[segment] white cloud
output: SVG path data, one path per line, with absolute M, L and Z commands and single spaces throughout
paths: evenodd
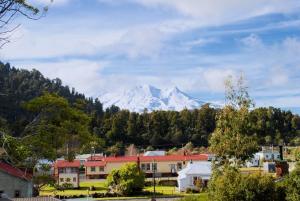
M 104 69 L 108 62 L 91 61 L 85 60 L 65 60 L 67 61 L 51 62 L 44 62 L 40 63 L 38 62 L 27 62 L 31 64 L 16 64 L 17 67 L 29 69 L 37 69 L 43 74 L 51 79 L 59 78 L 64 82 L 62 83 L 68 85 L 71 87 L 75 87 L 76 90 L 89 96 L 93 96 L 97 95 L 97 89 L 103 87 L 104 83 L 103 84 L 101 71 Z
M 145 6 L 155 8 L 159 8 L 164 7 L 168 8 L 173 9 L 184 15 L 191 17 L 196 18 L 203 23 L 207 25 L 218 25 L 226 23 L 233 22 L 257 16 L 273 13 L 287 13 L 295 11 L 300 5 L 300 2 L 297 0 L 284 0 L 286 1 L 278 0 L 215 0 L 150 0 L 122 0 L 117 3 L 126 2 L 133 2 Z M 99 2 L 106 3 L 111 3 L 115 4 L 117 0 L 98 0 Z
M 28 0 L 29 3 L 34 5 L 37 4 L 46 6 L 50 5 L 48 6 L 61 6 L 66 4 L 70 2 L 70 0 Z

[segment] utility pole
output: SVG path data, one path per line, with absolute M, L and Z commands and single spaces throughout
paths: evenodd
M 155 184 L 156 186 L 155 177 L 156 168 L 155 165 L 155 160 L 153 160 L 152 163 L 152 167 L 153 181 L 153 194 L 152 201 L 156 201 L 156 193 Z

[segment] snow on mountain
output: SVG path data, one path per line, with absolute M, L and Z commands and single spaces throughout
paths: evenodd
M 189 109 L 193 109 L 201 107 L 205 102 L 199 100 L 191 97 L 181 91 L 176 87 L 169 89 L 159 89 L 149 85 L 143 85 L 141 86 L 137 86 L 130 89 L 120 91 L 111 93 L 106 93 L 100 96 L 99 99 L 103 104 L 105 108 L 109 107 L 114 104 L 122 109 L 127 109 L 131 111 L 139 112 L 143 112 L 146 107 L 148 111 L 161 110 L 173 110 L 178 111 L 182 110 L 186 108 Z

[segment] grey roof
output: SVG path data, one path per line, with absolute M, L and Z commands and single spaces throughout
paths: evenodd
M 13 198 L 12 201 L 59 201 L 61 200 L 51 197 L 34 197 L 30 198 Z

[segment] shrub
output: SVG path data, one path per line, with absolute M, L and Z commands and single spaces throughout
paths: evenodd
M 186 197 L 182 197 L 182 198 L 178 200 L 180 201 L 199 201 L 199 196 L 187 196 Z
M 160 180 L 158 183 L 158 185 L 163 186 L 177 186 L 177 181 L 175 180 Z
M 287 201 L 299 201 L 300 199 L 300 164 L 297 164 L 295 169 L 290 175 L 286 177 L 286 179 L 283 184 L 284 184 L 285 188 L 286 198 Z
M 133 195 L 133 194 L 141 192 L 144 186 L 145 178 L 145 176 L 143 172 L 139 170 L 137 164 L 133 163 L 129 163 L 124 165 L 119 169 L 112 170 L 112 172 L 108 175 L 107 180 L 107 184 L 106 184 L 111 192 L 114 193 L 121 195 Z
M 218 201 L 237 201 L 235 200 L 244 201 L 272 201 L 276 200 L 276 191 L 274 182 L 272 177 L 259 174 L 247 175 L 242 175 L 236 168 L 228 167 L 223 170 L 223 172 L 219 171 L 215 171 L 209 184 L 209 200 Z

